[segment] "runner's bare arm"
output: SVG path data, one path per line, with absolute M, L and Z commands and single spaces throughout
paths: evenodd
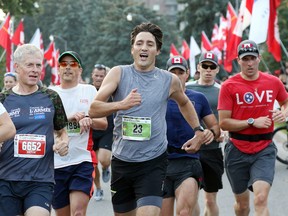
M 95 99 L 90 106 L 89 115 L 92 118 L 97 118 L 107 116 L 120 110 L 126 110 L 141 103 L 141 96 L 137 91 L 137 89 L 133 89 L 122 101 L 112 102 L 107 102 L 109 98 L 116 90 L 118 86 L 120 80 L 121 72 L 121 68 L 118 66 L 111 69 L 104 79 L 99 90 L 96 95 Z
M 16 131 L 15 127 L 8 113 L 6 112 L 4 112 L 4 113 L 0 115 L 0 142 L 2 142 L 6 141 L 6 140 L 11 138 L 15 135 Z

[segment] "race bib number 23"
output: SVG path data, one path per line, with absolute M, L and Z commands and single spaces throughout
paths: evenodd
M 123 116 L 122 119 L 122 137 L 123 139 L 132 140 L 142 141 L 145 140 L 150 140 L 151 136 L 151 118 L 149 117 L 139 117 Z

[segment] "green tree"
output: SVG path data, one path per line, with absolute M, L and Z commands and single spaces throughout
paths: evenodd
M 164 43 L 161 54 L 157 57 L 157 67 L 165 68 L 166 62 L 169 57 L 169 48 L 171 43 L 177 36 L 178 31 L 173 31 L 177 27 L 169 25 L 164 17 L 157 14 L 153 11 L 146 8 L 142 5 L 138 3 L 133 3 L 129 0 L 112 0 L 108 1 L 102 0 L 87 0 L 77 1 L 65 0 L 59 1 L 53 0 L 47 1 L 43 0 L 39 0 L 39 13 L 33 16 L 26 16 L 24 20 L 24 25 L 30 27 L 25 29 L 25 37 L 31 38 L 37 27 L 42 31 L 45 48 L 49 43 L 49 35 L 56 35 L 60 36 L 67 41 L 68 49 L 76 51 L 81 55 L 84 67 L 83 78 L 89 77 L 93 67 L 96 63 L 101 63 L 111 67 L 116 65 L 132 63 L 130 52 L 131 47 L 130 42 L 130 33 L 134 26 L 144 21 L 150 21 L 160 26 L 164 33 Z M 63 42 L 55 38 L 56 44 L 61 53 L 64 49 Z M 50 78 L 49 73 L 49 67 L 47 67 L 48 72 L 46 76 L 45 83 L 49 83 Z M 132 21 L 127 20 L 127 13 L 131 13 L 133 17 Z
M 36 12 L 37 12 L 37 6 L 38 8 L 37 1 L 38 0 L 0 0 L 0 8 L 6 13 L 10 12 L 12 16 L 18 16 L 28 14 L 32 14 Z
M 189 42 L 190 35 L 193 35 L 199 45 L 201 41 L 201 31 L 205 31 L 209 39 L 211 36 L 214 23 L 219 24 L 219 15 L 224 14 L 222 15 L 226 16 L 227 6 L 228 1 L 218 0 L 205 0 L 201 1 L 195 0 L 178 0 L 178 3 L 186 4 L 184 11 L 179 14 L 179 18 L 178 23 L 183 22 L 187 24 L 185 28 L 181 33 L 184 38 Z M 282 0 L 278 12 L 278 21 L 280 33 L 280 37 L 285 47 L 288 47 L 288 41 L 287 37 L 288 33 L 288 24 L 287 20 L 288 14 L 288 0 Z M 263 60 L 260 66 L 260 70 L 266 71 L 268 66 L 270 73 L 282 66 L 277 62 L 276 63 L 271 53 L 267 53 L 267 49 L 266 42 L 260 45 L 261 50 L 263 50 Z M 237 6 L 239 7 L 241 1 L 237 1 L 230 1 L 233 6 L 237 11 Z M 247 39 L 249 33 L 249 29 L 243 33 L 243 39 Z M 283 52 L 283 60 L 287 60 L 288 56 Z M 236 2 L 239 4 L 236 6 Z

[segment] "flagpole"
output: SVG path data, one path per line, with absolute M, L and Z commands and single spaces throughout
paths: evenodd
M 272 74 L 267 65 L 263 58 L 262 57 L 261 61 L 263 64 L 265 68 L 268 73 Z
M 284 45 L 285 44 L 283 44 L 281 39 L 279 39 L 280 41 L 281 46 L 286 56 L 288 57 L 288 53 Z
M 0 62 L 1 62 L 6 52 L 6 50 L 4 50 L 0 58 Z

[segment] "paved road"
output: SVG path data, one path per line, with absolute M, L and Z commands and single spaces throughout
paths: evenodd
M 283 165 L 276 161 L 276 172 L 274 182 L 270 194 L 269 204 L 270 212 L 270 216 L 284 216 L 288 215 L 288 171 L 287 166 Z M 111 198 L 109 191 L 109 184 L 102 183 L 104 190 L 104 200 L 96 202 L 94 199 L 91 199 L 88 207 L 87 216 L 113 216 L 113 212 L 111 202 L 110 200 Z M 224 175 L 223 181 L 224 185 L 224 189 L 219 192 L 218 198 L 218 202 L 220 209 L 220 216 L 234 216 L 233 207 L 234 199 L 229 183 L 225 174 Z M 203 195 L 201 191 L 199 199 L 200 201 L 201 210 L 203 210 Z M 251 216 L 253 216 L 253 208 L 251 208 Z M 252 203 L 252 193 L 251 196 L 251 207 L 253 206 Z M 52 215 L 56 215 L 53 212 Z

